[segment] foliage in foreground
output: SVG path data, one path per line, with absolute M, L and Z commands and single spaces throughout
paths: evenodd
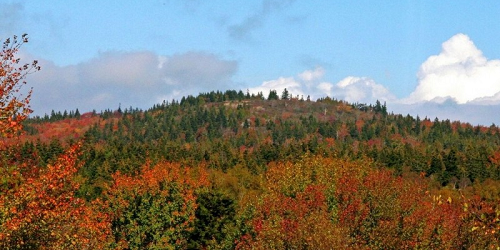
M 277 249 L 327 249 L 331 248 L 406 249 L 448 249 L 465 248 L 482 249 L 499 247 L 500 229 L 500 208 L 497 203 L 486 202 L 478 197 L 466 198 L 458 192 L 433 190 L 427 178 L 420 176 L 395 176 L 391 170 L 374 168 L 372 161 L 352 161 L 314 156 L 303 156 L 300 161 L 271 163 L 263 176 L 259 196 L 254 192 L 246 192 L 237 200 L 230 198 L 210 181 L 209 173 L 204 167 L 194 169 L 171 163 L 145 164 L 136 177 L 115 173 L 112 185 L 104 192 L 103 199 L 89 202 L 74 196 L 79 184 L 73 179 L 78 165 L 75 161 L 77 147 L 73 147 L 52 164 L 26 178 L 27 170 L 20 167 L 4 185 L 0 197 L 0 241 L 2 248 L 61 248 L 72 249 L 121 248 L 184 249 L 189 246 L 198 248 Z M 239 201 L 239 207 L 231 212 L 226 210 Z
M 96 211 L 103 204 L 98 200 L 88 204 L 84 199 L 76 197 L 74 193 L 78 190 L 79 184 L 73 180 L 78 167 L 76 163 L 78 145 L 75 145 L 58 158 L 56 162 L 43 168 L 38 168 L 31 166 L 13 166 L 9 169 L 1 167 L 0 172 L 3 177 L 0 195 L 0 248 L 4 249 L 17 248 L 45 248 L 49 249 L 58 248 L 89 249 L 102 248 L 109 237 L 110 232 L 108 215 Z
M 436 192 L 431 192 L 427 181 L 422 177 L 395 177 L 390 170 L 369 168 L 367 162 L 351 162 L 335 159 L 313 157 L 304 159 L 295 164 L 287 163 L 272 164 L 266 175 L 266 194 L 257 200 L 250 224 L 253 230 L 242 237 L 237 246 L 242 249 L 333 249 L 457 249 L 464 248 L 482 249 L 499 247 L 500 209 L 497 204 L 488 204 L 477 198 L 468 201 L 455 192 L 446 197 Z

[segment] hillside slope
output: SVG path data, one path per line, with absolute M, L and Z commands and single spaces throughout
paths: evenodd
M 2 162 L 19 167 L 13 170 L 35 178 L 48 166 L 57 165 L 70 146 L 78 148 L 78 154 L 74 154 L 77 173 L 67 176 L 75 183 L 73 192 L 76 199 L 84 198 L 93 209 L 102 212 L 86 221 L 101 220 L 98 228 L 108 227 L 108 231 L 102 231 L 106 246 L 136 247 L 177 245 L 181 248 L 297 248 L 301 249 L 354 248 L 481 248 L 498 246 L 500 219 L 500 133 L 499 127 L 475 127 L 465 123 L 416 118 L 387 113 L 385 105 L 378 102 L 374 105 L 352 104 L 328 98 L 313 101 L 290 98 L 280 99 L 272 92 L 268 99 L 235 91 L 207 93 L 157 105 L 146 111 L 128 109 L 66 116 L 56 113 L 46 118 L 31 118 L 24 127 L 29 132 L 16 141 L 6 141 L 7 148 L 2 151 Z M 6 218 L 17 218 L 14 214 L 5 213 Z M 15 183 L 13 179 L 3 183 Z

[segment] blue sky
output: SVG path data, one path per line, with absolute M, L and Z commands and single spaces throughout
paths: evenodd
M 316 98 L 327 95 L 353 102 L 373 102 L 377 99 L 387 101 L 390 110 L 406 114 L 463 120 L 476 124 L 500 124 L 500 50 L 500 1 L 483 1 L 479 4 L 469 1 L 326 1 L 280 0 L 242 1 L 163 0 L 139 1 L 6 1 L 0 2 L 0 37 L 5 38 L 17 34 L 28 33 L 31 41 L 23 47 L 23 58 L 40 60 L 42 71 L 29 76 L 29 83 L 34 89 L 32 106 L 36 114 L 47 113 L 51 110 L 78 109 L 85 111 L 128 106 L 147 108 L 160 101 L 211 90 L 240 89 L 255 92 L 287 88 L 297 95 L 310 95 Z

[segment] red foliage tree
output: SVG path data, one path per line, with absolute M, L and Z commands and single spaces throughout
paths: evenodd
M 477 248 L 482 249 L 498 247 L 500 224 L 500 210 L 498 206 L 480 199 L 470 200 L 464 203 L 447 195 L 432 192 L 428 180 L 421 176 L 412 176 L 396 177 L 390 170 L 374 169 L 369 161 L 353 162 L 335 159 L 313 157 L 294 163 L 270 164 L 266 176 L 266 193 L 250 206 L 253 216 L 248 225 L 253 230 L 241 238 L 236 247 L 243 249 L 263 249 L 267 247 L 281 249 L 291 248 L 298 249 L 323 249 L 332 248 L 373 249 L 446 249 Z M 456 193 L 449 193 L 455 198 Z
M 244 235 L 237 243 L 237 249 L 313 249 L 346 248 L 348 240 L 342 226 L 337 226 L 332 219 L 329 197 L 333 192 L 332 186 L 336 173 L 336 169 L 341 162 L 332 162 L 328 159 L 312 157 L 306 158 L 297 163 L 284 163 L 270 164 L 265 181 L 266 192 L 256 203 L 250 205 L 253 212 L 253 217 L 249 223 L 252 232 Z
M 16 134 L 22 127 L 22 121 L 24 121 L 31 112 L 29 104 L 31 96 L 31 91 L 29 91 L 25 97 L 22 97 L 20 92 L 22 87 L 26 82 L 22 80 L 29 74 L 40 69 L 36 60 L 31 63 L 21 64 L 20 58 L 16 56 L 22 44 L 29 42 L 26 33 L 19 40 L 17 36 L 14 36 L 12 40 L 10 38 L 6 39 L 0 52 L 0 138 L 5 137 L 10 137 Z
M 473 198 L 467 199 L 463 202 L 463 209 L 466 213 L 463 217 L 462 227 L 460 228 L 461 234 L 465 247 L 471 249 L 496 249 L 500 248 L 500 200 L 497 199 L 496 202 L 490 203 L 478 196 L 474 196 Z

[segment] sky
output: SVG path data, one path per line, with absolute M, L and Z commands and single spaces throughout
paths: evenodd
M 30 40 L 22 48 L 19 54 L 23 60 L 38 60 L 42 70 L 27 77 L 29 88 L 33 87 L 32 106 L 35 115 L 78 108 L 80 112 L 133 107 L 146 109 L 157 103 L 209 91 L 233 89 L 268 94 L 272 88 L 280 93 L 285 87 L 295 96 L 310 96 L 314 99 L 327 96 L 352 102 L 373 103 L 377 100 L 387 102 L 388 111 L 422 117 L 457 120 L 477 125 L 500 124 L 500 1 L 425 1 L 307 1 L 303 0 L 205 1 L 201 0 L 89 1 L 21 1 L 0 0 L 0 39 L 28 33 Z

